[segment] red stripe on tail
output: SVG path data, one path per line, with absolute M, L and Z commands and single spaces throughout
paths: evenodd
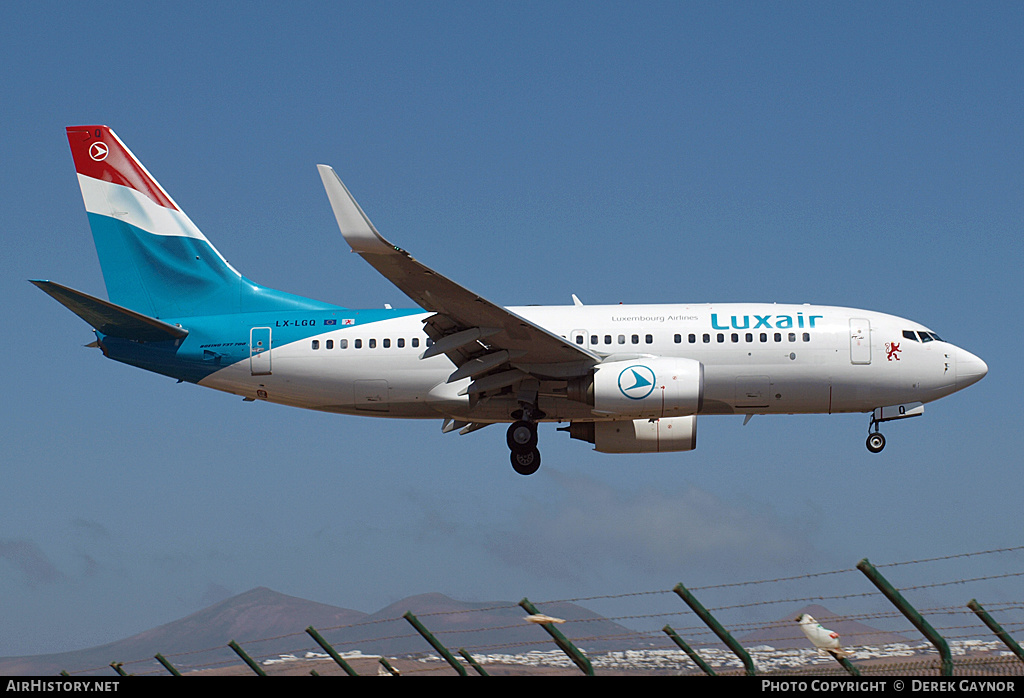
M 127 148 L 108 127 L 100 125 L 67 127 L 67 133 L 77 173 L 99 180 L 129 187 L 147 196 L 159 205 L 176 210 L 181 210 Z

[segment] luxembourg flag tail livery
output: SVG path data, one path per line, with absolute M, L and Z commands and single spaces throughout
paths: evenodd
M 87 214 L 101 265 L 109 299 L 113 303 L 156 318 L 220 315 L 236 313 L 325 307 L 318 303 L 262 287 L 241 276 L 224 258 L 117 136 L 106 126 L 67 127 L 67 133 Z

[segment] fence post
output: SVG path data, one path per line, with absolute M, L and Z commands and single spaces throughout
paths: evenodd
M 165 658 L 159 653 L 157 653 L 154 658 L 169 671 L 172 675 L 177 676 L 181 676 L 180 672 Z
M 844 657 L 833 655 L 834 659 L 849 673 L 854 676 L 861 676 L 861 674 L 857 668 L 850 661 Z
M 309 626 L 304 630 L 349 676 L 358 676 L 357 672 L 343 659 L 340 656 L 328 642 L 317 632 L 313 626 Z
M 682 649 L 698 666 L 704 673 L 710 676 L 717 676 L 713 670 L 676 632 L 671 626 L 665 625 L 662 630 L 672 639 L 674 643 Z
M 115 672 L 121 676 L 130 676 L 122 669 L 123 663 L 114 661 L 109 664 L 109 665 Z
M 749 654 L 731 635 L 703 606 L 683 584 L 679 582 L 673 590 L 701 619 L 727 646 L 741 660 L 745 667 L 747 676 L 756 676 L 756 668 L 752 659 Z
M 941 660 L 941 676 L 953 676 L 953 664 L 950 650 L 947 642 L 907 600 L 877 570 L 865 557 L 857 564 L 857 568 L 865 574 L 868 578 L 926 638 L 938 650 Z
M 427 641 L 461 676 L 468 676 L 467 672 L 460 662 L 423 626 L 412 612 L 406 612 L 403 616 Z
M 389 662 L 386 657 L 381 656 L 378 661 L 392 676 L 401 676 L 400 671 L 393 667 Z
M 482 676 L 490 676 L 484 669 L 473 657 L 468 651 L 461 647 L 458 651 L 461 656 Z
M 967 605 L 1007 646 L 1018 658 L 1024 661 L 1024 651 L 1021 647 L 987 612 L 974 598 Z
M 594 675 L 593 668 L 588 658 L 556 628 L 549 622 L 539 624 L 549 634 L 556 644 L 584 674 L 590 676 Z M 539 610 L 525 597 L 517 604 L 531 615 L 539 615 Z
M 266 673 L 262 669 L 241 647 L 238 643 L 233 640 L 230 641 L 228 646 L 259 676 L 266 676 Z

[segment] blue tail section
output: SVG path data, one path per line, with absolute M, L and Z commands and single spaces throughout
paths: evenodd
M 110 301 L 153 318 L 172 318 L 254 312 L 333 309 L 337 306 L 263 287 L 240 275 L 214 247 L 113 132 L 105 126 L 68 127 L 67 132 L 88 217 Z

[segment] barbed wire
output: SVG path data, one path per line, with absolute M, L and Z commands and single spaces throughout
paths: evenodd
M 1024 576 L 1024 571 L 1020 572 L 1009 573 L 998 575 L 991 575 L 967 579 L 954 580 L 906 587 L 900 589 L 907 591 L 933 588 L 958 584 L 963 584 L 996 579 Z
M 854 598 L 876 596 L 878 592 L 862 592 L 838 595 L 795 598 L 770 600 L 714 607 L 708 610 L 713 611 L 733 610 L 737 609 L 755 607 L 783 603 L 805 603 L 809 601 L 822 601 L 843 600 Z
M 843 569 L 841 570 L 836 570 L 769 579 L 701 586 L 693 587 L 689 587 L 690 591 L 700 591 L 747 586 L 795 581 L 848 573 L 857 572 L 853 569 Z
M 717 637 L 707 626 L 680 626 L 690 612 L 681 606 L 668 611 L 614 615 L 597 615 L 568 619 L 568 636 L 581 643 L 610 645 L 634 641 L 674 651 L 667 637 L 661 631 L 629 629 L 625 623 L 673 621 L 676 632 L 695 642 L 707 642 L 720 647 Z M 538 638 L 501 643 L 465 643 L 470 637 L 488 632 L 500 634 L 523 630 L 526 620 L 493 624 L 520 606 L 510 602 L 478 607 L 422 612 L 416 616 L 429 619 L 470 615 L 503 614 L 470 627 L 442 627 L 433 631 L 439 637 L 455 637 L 479 654 L 516 655 L 527 649 L 546 645 L 551 641 L 539 631 Z M 320 628 L 320 632 L 332 637 L 337 648 L 393 644 L 422 639 L 419 633 L 384 631 L 372 637 L 358 636 L 357 630 L 408 622 L 404 617 L 371 619 Z M 947 623 L 937 622 L 936 627 L 953 641 L 994 637 L 965 605 L 944 605 L 920 610 L 926 616 L 947 617 Z M 275 643 L 286 646 L 294 640 L 302 648 L 282 654 L 279 648 L 246 653 L 265 666 L 287 665 L 300 653 L 321 660 L 326 656 L 300 631 L 241 641 L 247 646 Z M 877 590 L 866 592 L 769 598 L 710 607 L 711 612 L 728 612 L 779 605 L 840 601 L 881 596 Z M 170 660 L 187 663 L 189 671 L 216 671 L 239 666 L 238 658 L 231 656 L 226 644 L 203 649 L 189 650 L 164 655 Z M 749 641 L 765 644 L 775 641 L 786 643 L 794 642 L 794 621 L 775 620 L 732 624 L 731 631 L 757 637 Z M 731 589 L 810 580 L 853 573 L 856 569 L 843 569 L 774 578 L 689 587 L 690 592 Z M 538 609 L 554 605 L 637 599 L 675 594 L 673 590 L 662 589 L 567 598 L 534 602 Z M 959 579 L 943 580 L 903 587 L 902 591 L 916 591 L 1024 577 L 1024 570 Z M 1024 551 L 1024 545 L 876 565 L 879 569 Z M 1006 618 L 1024 609 L 1024 600 L 987 602 L 987 611 L 1003 615 L 1002 626 L 1009 631 L 1024 627 L 1016 618 Z M 896 610 L 827 617 L 828 624 L 880 620 L 907 620 Z M 894 631 L 869 628 L 841 634 L 845 644 L 854 643 L 861 637 L 919 636 L 915 627 Z M 159 673 L 151 657 L 120 663 L 137 673 Z M 598 623 L 615 623 L 622 631 L 589 632 L 584 629 Z M 74 674 L 104 672 L 109 666 L 80 669 Z M 927 645 L 914 639 L 914 647 L 928 652 Z M 438 669 L 424 667 L 422 673 L 431 673 Z M 355 634 L 348 640 L 338 634 Z M 530 649 L 529 654 L 545 655 Z M 972 620 L 957 622 L 958 617 Z
M 454 615 L 484 612 L 491 612 L 499 610 L 517 609 L 521 609 L 518 604 L 512 603 L 501 605 L 470 609 L 460 609 L 445 611 L 422 612 L 417 614 L 418 617 L 427 617 L 443 615 Z
M 670 590 L 663 590 L 651 590 L 636 592 L 627 592 L 616 594 L 612 594 L 589 596 L 534 602 L 535 607 L 543 604 L 576 603 L 588 601 L 620 599 L 639 596 L 660 595 L 668 595 L 674 593 Z
M 1024 551 L 1024 545 L 1018 546 L 966 553 L 954 554 L 917 560 L 880 564 L 874 565 L 877 567 L 891 567 L 957 559 L 983 555 L 996 554 L 1019 551 Z

